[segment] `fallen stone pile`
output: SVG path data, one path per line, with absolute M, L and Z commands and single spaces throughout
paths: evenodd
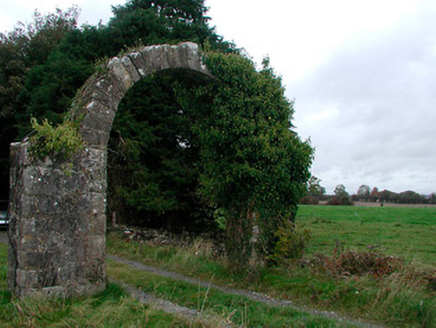
M 172 233 L 163 229 L 151 229 L 139 227 L 133 227 L 118 226 L 108 229 L 111 231 L 118 232 L 124 240 L 137 242 L 155 246 L 170 246 L 188 249 L 192 247 L 196 241 L 201 240 L 203 243 L 211 245 L 213 256 L 222 256 L 225 254 L 225 250 L 222 236 L 218 234 L 200 233 L 184 232 L 180 234 Z

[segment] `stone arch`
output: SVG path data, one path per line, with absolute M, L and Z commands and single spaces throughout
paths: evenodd
M 107 143 L 114 118 L 119 104 L 128 90 L 141 79 L 161 70 L 185 68 L 213 77 L 201 61 L 201 55 L 196 44 L 188 42 L 177 46 L 163 45 L 143 47 L 113 58 L 96 73 L 87 80 L 79 92 L 71 113 L 72 117 L 80 120 L 79 130 L 84 142 L 84 150 L 78 153 L 72 160 L 73 167 L 67 166 L 65 161 L 55 156 L 41 160 L 34 159 L 29 156 L 29 141 L 11 144 L 11 174 L 10 217 L 9 234 L 10 238 L 8 280 L 8 288 L 17 295 L 22 296 L 38 293 L 60 296 L 92 294 L 105 288 L 105 264 L 106 196 L 106 161 Z
M 158 71 L 170 69 L 184 68 L 196 71 L 211 77 L 211 75 L 202 62 L 198 47 L 195 43 L 187 42 L 176 46 L 164 45 L 144 47 L 140 49 L 131 51 L 124 55 L 110 59 L 106 66 L 107 72 L 101 73 L 97 73 L 86 82 L 81 93 L 81 97 L 78 101 L 84 105 L 79 110 L 86 110 L 85 115 L 80 127 L 81 134 L 86 142 L 90 145 L 100 147 L 105 146 L 107 143 L 112 124 L 118 105 L 128 90 L 137 82 L 141 79 Z

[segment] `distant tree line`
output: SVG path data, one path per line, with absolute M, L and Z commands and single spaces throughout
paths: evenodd
M 436 204 L 436 194 L 432 193 L 428 195 L 422 195 L 410 190 L 398 193 L 387 190 L 379 191 L 377 187 L 371 188 L 367 185 L 361 185 L 355 194 L 349 195 L 343 184 L 337 185 L 332 196 L 325 193 L 325 188 L 321 186 L 321 180 L 313 175 L 308 181 L 306 195 L 301 199 L 300 203 L 305 204 L 317 204 L 321 201 L 325 201 L 328 205 L 351 205 L 355 202 L 372 202 L 387 203 L 410 204 Z
M 310 204 L 314 205 L 318 204 L 322 201 L 329 205 L 354 205 L 344 185 L 342 184 L 337 185 L 334 191 L 334 195 L 327 195 L 325 188 L 321 186 L 321 180 L 315 176 L 311 176 L 307 183 L 306 188 L 307 191 L 305 196 L 300 200 L 300 204 Z
M 377 187 L 373 187 L 371 192 L 369 186 L 365 185 L 361 185 L 358 189 L 356 194 L 353 194 L 351 197 L 353 201 L 360 201 L 373 202 L 388 203 L 411 204 L 436 204 L 436 197 L 434 193 L 432 193 L 429 195 L 422 195 L 410 190 L 398 193 L 393 192 L 385 189 L 386 190 L 379 191 Z

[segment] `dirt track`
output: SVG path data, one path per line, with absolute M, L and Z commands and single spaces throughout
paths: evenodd
M 213 288 L 225 293 L 235 295 L 241 295 L 257 302 L 261 302 L 276 307 L 288 307 L 300 312 L 307 312 L 314 316 L 318 316 L 336 320 L 340 323 L 353 325 L 358 327 L 371 328 L 382 328 L 382 326 L 360 321 L 357 321 L 350 318 L 338 315 L 334 312 L 318 310 L 312 308 L 294 305 L 293 302 L 288 300 L 274 299 L 267 295 L 251 291 L 231 288 L 222 286 L 209 282 L 198 280 L 194 278 L 188 277 L 178 273 L 168 271 L 152 266 L 137 262 L 117 257 L 112 255 L 107 255 L 110 260 L 125 264 L 135 269 L 146 271 L 153 274 L 173 279 L 187 282 L 195 285 L 209 288 Z M 138 297 L 134 294 L 138 291 L 134 288 L 132 296 Z

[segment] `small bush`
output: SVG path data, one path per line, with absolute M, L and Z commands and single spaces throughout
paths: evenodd
M 289 221 L 285 221 L 279 228 L 275 234 L 278 239 L 274 252 L 268 259 L 276 263 L 281 263 L 288 259 L 298 259 L 302 258 L 307 247 L 311 239 L 311 232 L 307 229 L 303 229 L 293 222 Z

